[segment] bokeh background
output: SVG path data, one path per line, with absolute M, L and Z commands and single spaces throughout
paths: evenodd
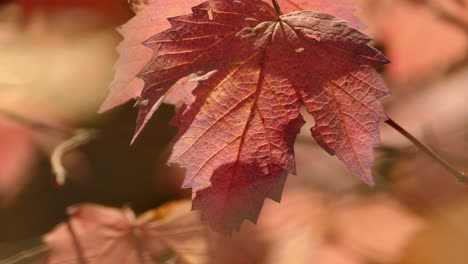
M 118 57 L 115 47 L 122 38 L 114 29 L 133 16 L 125 0 L 12 0 L 0 2 L 0 260 L 41 244 L 41 237 L 66 218 L 66 208 L 71 205 L 86 202 L 118 207 L 126 205 L 141 213 L 171 200 L 189 198 L 190 191 L 179 189 L 184 172 L 165 165 L 171 150 L 171 139 L 177 130 L 168 124 L 175 111 L 174 106 L 164 105 L 155 115 L 139 139 L 130 148 L 129 144 L 134 131 L 136 111 L 131 102 L 102 114 L 96 114 L 106 95 L 114 74 L 113 65 Z M 308 122 L 298 137 L 295 146 L 298 176 L 289 176 L 282 203 L 267 201 L 257 225 L 245 223 L 241 232 L 222 242 L 213 257 L 212 263 L 404 264 L 468 264 L 468 185 L 459 182 L 450 174 L 386 124 L 381 125 L 383 146 L 375 149 L 376 161 L 374 168 L 377 186 L 370 188 L 351 175 L 335 157 L 331 157 L 316 144 L 307 128 L 313 125 L 313 117 L 306 117 Z M 361 11 L 356 14 L 368 27 L 363 31 L 374 38 L 372 45 L 384 52 L 393 63 L 379 69 L 394 94 L 382 102 L 392 118 L 459 169 L 468 173 L 468 0 L 354 0 Z M 97 137 L 64 156 L 63 164 L 69 173 L 66 186 L 58 188 L 49 160 L 54 149 L 70 136 L 66 132 L 77 128 L 92 128 L 98 131 Z M 33 263 L 32 259 L 24 259 L 22 263 Z

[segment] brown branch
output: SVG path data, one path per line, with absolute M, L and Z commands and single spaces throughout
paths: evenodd
M 275 9 L 279 15 L 283 15 L 283 14 L 277 1 L 278 0 L 272 0 L 272 3 Z
M 425 2 L 426 4 L 434 14 L 435 14 L 440 18 L 452 25 L 460 29 L 467 35 L 468 35 L 468 22 L 457 16 L 452 14 L 444 8 L 437 4 L 435 4 L 433 0 L 426 0 Z
M 385 122 L 409 140 L 419 149 L 425 153 L 437 162 L 448 171 L 461 182 L 468 184 L 468 178 L 465 173 L 460 171 L 456 169 L 436 153 L 416 138 L 402 127 L 390 118 Z

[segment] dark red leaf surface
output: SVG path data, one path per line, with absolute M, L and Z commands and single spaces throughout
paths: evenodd
M 390 92 L 373 68 L 389 62 L 382 54 L 367 45 L 370 38 L 351 27 L 344 21 L 327 14 L 311 11 L 294 12 L 281 16 L 266 2 L 259 0 L 210 0 L 192 8 L 192 14 L 169 18 L 172 28 L 155 35 L 144 43 L 154 51 L 151 60 L 138 75 L 145 81 L 145 86 L 137 105 L 140 109 L 136 136 L 140 132 L 166 95 L 178 80 L 193 73 L 203 76 L 194 92 L 195 100 L 181 109 L 177 117 L 180 129 L 170 161 L 187 169 L 183 188 L 191 188 L 194 194 L 193 208 L 202 210 L 202 217 L 217 230 L 227 233 L 239 229 L 244 218 L 255 222 L 266 197 L 279 201 L 286 175 L 295 171 L 293 148 L 294 140 L 303 122 L 298 109 L 303 104 L 314 117 L 317 124 L 311 129 L 313 136 L 324 149 L 344 162 L 353 174 L 372 185 L 371 167 L 373 160 L 372 148 L 380 143 L 378 124 L 387 118 L 378 100 Z

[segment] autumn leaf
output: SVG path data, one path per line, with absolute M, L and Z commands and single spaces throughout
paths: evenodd
M 0 121 L 0 207 L 2 207 L 10 204 L 22 189 L 29 179 L 30 174 L 29 172 L 35 164 L 37 158 L 34 143 L 34 137 L 32 131 L 28 128 L 14 123 L 8 120 L 2 118 Z
M 174 0 L 170 1 L 164 0 L 159 0 L 137 1 L 130 1 L 131 9 L 135 12 L 136 16 L 118 29 L 119 32 L 124 38 L 117 48 L 120 57 L 115 66 L 116 71 L 114 79 L 110 86 L 111 88 L 109 95 L 101 106 L 99 111 L 103 112 L 139 96 L 143 88 L 144 84 L 141 79 L 136 78 L 137 74 L 152 57 L 152 50 L 140 44 L 154 35 L 171 27 L 166 17 L 184 14 L 189 12 L 191 6 L 202 2 L 202 0 Z
M 137 76 L 145 80 L 145 87 L 137 104 L 139 111 L 136 136 L 140 133 L 165 96 L 179 79 L 194 73 L 204 76 L 193 93 L 196 98 L 193 103 L 182 108 L 178 117 L 179 133 L 169 161 L 187 169 L 183 187 L 193 189 L 193 208 L 202 210 L 202 218 L 210 222 L 214 229 L 227 233 L 239 229 L 244 218 L 255 222 L 266 197 L 279 201 L 287 173 L 294 173 L 295 167 L 293 152 L 294 140 L 303 122 L 298 109 L 303 104 L 314 117 L 316 122 L 311 134 L 323 148 L 343 161 L 353 174 L 372 185 L 371 167 L 373 160 L 372 148 L 379 144 L 379 124 L 387 118 L 377 99 L 390 93 L 373 68 L 389 62 L 382 54 L 367 45 L 371 39 L 350 26 L 344 21 L 327 14 L 311 11 L 303 11 L 280 15 L 266 2 L 258 0 L 212 0 L 193 7 L 192 14 L 169 18 L 172 27 L 152 37 L 143 44 L 154 50 L 152 59 Z
M 307 10 L 314 10 L 330 14 L 345 20 L 348 21 L 351 26 L 358 29 L 362 29 L 366 27 L 354 14 L 358 9 L 353 1 L 349 0 L 334 0 L 324 1 L 302 0 L 278 0 L 279 5 L 281 6 L 281 10 L 285 13 L 296 11 Z M 269 2 L 269 0 L 263 0 Z
M 165 263 L 170 260 L 183 264 L 206 263 L 207 231 L 199 222 L 197 214 L 189 213 L 189 203 L 183 201 L 169 203 L 157 209 L 148 212 L 138 217 L 128 208 L 120 209 L 91 204 L 83 204 L 69 208 L 71 218 L 70 222 L 79 244 L 82 248 L 84 257 L 90 264 L 97 263 L 101 264 L 110 263 L 114 264 L 133 263 Z M 44 236 L 44 241 L 51 249 L 46 263 L 79 263 L 73 241 L 67 224 L 63 223 Z
M 144 84 L 142 80 L 136 77 L 138 73 L 150 60 L 152 56 L 152 50 L 142 45 L 141 43 L 156 34 L 171 27 L 166 17 L 181 15 L 190 12 L 190 7 L 204 1 L 202 0 L 174 0 L 170 2 L 163 0 L 154 0 L 142 1 L 134 0 L 129 2 L 131 8 L 135 13 L 135 17 L 119 28 L 118 30 L 124 39 L 117 48 L 120 57 L 115 66 L 116 71 L 114 79 L 110 86 L 111 88 L 109 95 L 101 106 L 99 111 L 103 112 L 140 96 Z M 316 10 L 334 15 L 349 21 L 352 26 L 359 28 L 364 28 L 363 24 L 353 15 L 356 9 L 354 4 L 348 0 L 335 0 L 329 1 L 325 4 L 319 1 L 280 0 L 279 2 L 285 12 L 304 10 Z M 173 92 L 171 98 L 167 98 L 163 101 L 170 104 L 182 100 L 183 96 L 177 97 L 178 92 Z M 190 90 L 196 87 L 196 83 L 184 82 L 183 85 L 175 85 L 174 90 L 179 90 L 180 86 L 189 86 L 184 90 Z

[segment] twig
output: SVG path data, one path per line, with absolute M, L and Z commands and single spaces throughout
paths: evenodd
M 63 186 L 65 184 L 67 172 L 64 166 L 62 161 L 64 156 L 69 152 L 87 143 L 96 137 L 97 133 L 94 129 L 79 129 L 75 131 L 73 136 L 67 140 L 63 142 L 55 148 L 51 156 L 51 161 L 52 169 L 56 177 L 56 181 L 59 186 Z
M 453 15 L 444 8 L 439 5 L 435 4 L 433 0 L 426 0 L 426 3 L 429 8 L 437 15 L 442 19 L 447 22 L 456 27 L 464 31 L 465 34 L 468 35 L 468 23 L 459 17 L 455 15 Z
M 62 136 L 71 135 L 71 137 L 60 144 L 53 150 L 50 160 L 53 172 L 55 174 L 57 185 L 62 186 L 65 184 L 67 172 L 62 162 L 63 157 L 69 152 L 87 143 L 96 137 L 97 133 L 96 129 L 76 129 L 76 130 L 52 125 L 27 118 L 0 108 L 0 115 L 38 131 L 44 131 L 48 133 L 52 132 L 61 134 Z
M 273 5 L 275 9 L 279 15 L 283 15 L 283 14 L 277 1 L 278 0 L 272 0 Z
M 47 252 L 49 249 L 47 246 L 43 245 L 29 249 L 25 250 L 13 256 L 6 259 L 0 261 L 0 264 L 13 264 L 18 263 L 22 261 L 43 253 Z
M 26 118 L 26 117 L 22 116 L 4 109 L 0 109 L 0 115 L 11 120 L 23 125 L 31 128 L 38 131 L 44 131 L 50 133 L 50 132 L 63 134 L 68 135 L 66 134 L 71 134 L 73 131 L 70 129 L 62 127 L 56 126 L 42 122 Z
M 385 122 L 389 125 L 409 140 L 419 149 L 428 155 L 446 169 L 455 177 L 461 182 L 468 184 L 468 178 L 465 173 L 460 171 L 456 169 L 447 162 L 436 153 L 424 144 L 403 128 L 393 120 L 390 118 Z
M 84 256 L 84 253 L 78 238 L 69 219 L 67 219 L 65 220 L 67 228 L 71 236 L 73 245 L 75 249 L 77 256 L 79 264 L 87 264 L 87 262 Z

